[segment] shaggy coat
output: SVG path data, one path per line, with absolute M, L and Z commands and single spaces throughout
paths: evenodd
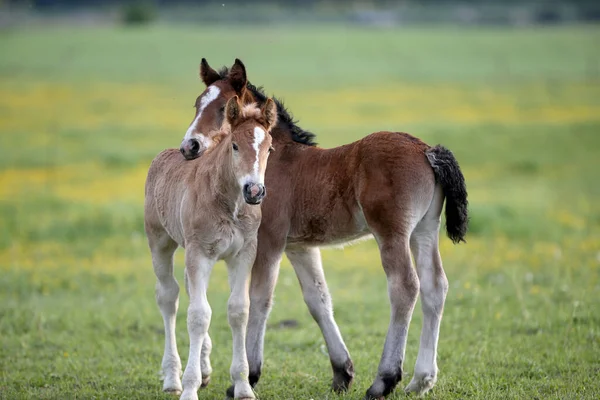
M 269 194 L 263 204 L 263 215 L 258 234 L 257 256 L 253 267 L 250 292 L 251 302 L 247 341 L 251 385 L 256 385 L 262 369 L 264 334 L 282 254 L 286 253 L 299 279 L 305 302 L 324 335 L 334 375 L 332 387 L 337 391 L 347 390 L 354 377 L 353 364 L 333 316 L 333 307 L 325 279 L 318 247 L 343 244 L 372 235 L 378 243 L 382 265 L 387 277 L 391 311 L 390 323 L 376 378 L 366 394 L 366 399 L 378 399 L 390 393 L 401 379 L 407 334 L 414 306 L 420 292 L 422 301 L 423 325 L 414 376 L 405 391 L 423 394 L 433 387 L 437 378 L 437 349 L 439 330 L 448 284 L 439 253 L 438 237 L 444 200 L 446 204 L 446 233 L 455 242 L 464 241 L 468 224 L 466 187 L 463 175 L 453 154 L 442 146 L 431 147 L 416 137 L 400 132 L 376 132 L 352 143 L 331 149 L 315 147 L 314 134 L 299 128 L 282 103 L 276 100 L 279 121 L 271 132 L 275 150 L 265 171 Z M 250 102 L 262 103 L 267 100 L 262 90 L 247 82 L 245 66 L 238 59 L 231 69 L 215 72 L 203 58 L 200 75 L 208 89 L 199 98 L 202 104 L 189 130 L 201 139 L 220 118 L 222 105 L 234 94 Z M 203 153 L 188 151 L 195 138 L 186 134 L 182 147 L 182 154 L 190 160 Z M 204 101 L 208 92 L 211 100 Z
M 254 395 L 249 383 L 249 369 L 245 345 L 249 306 L 249 279 L 257 248 L 257 233 L 261 219 L 260 203 L 265 196 L 264 179 L 267 160 L 271 146 L 269 131 L 276 120 L 276 108 L 272 101 L 265 102 L 260 110 L 254 106 L 242 107 L 234 95 L 225 105 L 225 117 L 220 130 L 211 134 L 209 148 L 202 158 L 187 163 L 177 149 L 165 150 L 154 159 L 148 173 L 145 191 L 145 227 L 157 279 L 156 297 L 165 325 L 165 347 L 162 364 L 163 391 L 181 393 L 181 400 L 196 400 L 198 387 L 208 384 L 212 370 L 209 357 L 212 345 L 208 332 L 211 316 L 211 309 L 205 296 L 212 267 L 219 259 L 227 263 L 231 293 L 228 304 L 228 317 L 233 337 L 233 357 L 230 372 L 233 385 L 232 395 L 237 399 L 253 399 Z M 175 338 L 175 322 L 178 305 L 179 286 L 174 277 L 173 255 L 178 246 L 185 248 L 185 286 L 190 299 L 187 318 L 190 346 L 188 362 L 181 381 L 181 364 Z

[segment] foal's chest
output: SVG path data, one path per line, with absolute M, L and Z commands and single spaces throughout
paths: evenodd
M 207 256 L 216 259 L 225 259 L 236 256 L 247 244 L 250 241 L 256 238 L 256 229 L 249 231 L 246 226 L 240 227 L 237 221 L 223 220 L 218 223 L 215 232 L 211 235 L 206 235 L 205 238 L 208 239 L 202 246 Z

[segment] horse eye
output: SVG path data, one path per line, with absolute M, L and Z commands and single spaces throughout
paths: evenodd
M 238 151 L 238 145 L 236 143 L 232 143 L 232 146 L 234 151 Z
M 271 146 L 270 146 L 268 151 L 270 152 L 268 153 L 271 153 L 275 151 L 275 149 Z

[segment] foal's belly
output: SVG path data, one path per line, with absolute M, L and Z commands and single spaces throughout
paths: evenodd
M 287 246 L 293 246 L 342 247 L 355 243 L 359 241 L 371 239 L 373 237 L 369 228 L 361 211 L 358 210 L 351 214 L 341 215 L 333 213 L 327 216 L 319 216 L 305 217 L 301 219 L 301 223 L 293 223 L 287 238 Z

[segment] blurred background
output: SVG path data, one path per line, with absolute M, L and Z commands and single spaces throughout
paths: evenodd
M 273 2 L 235 1 L 0 1 L 0 345 L 0 398 L 164 398 L 158 376 L 164 338 L 161 318 L 154 300 L 154 278 L 143 228 L 143 196 L 145 176 L 152 158 L 166 147 L 177 147 L 194 115 L 193 101 L 205 89 L 197 74 L 202 56 L 215 68 L 231 66 L 236 56 L 245 63 L 250 81 L 284 100 L 303 128 L 314 132 L 321 147 L 336 147 L 380 130 L 407 131 L 432 145 L 440 143 L 453 150 L 466 176 L 472 218 L 467 243 L 455 246 L 441 234 L 441 250 L 450 286 L 440 337 L 438 382 L 432 398 L 596 398 L 600 390 L 600 187 L 600 7 L 597 1 L 375 1 L 293 0 Z M 284 257 L 266 339 L 264 371 L 257 392 L 261 399 L 317 399 L 360 398 L 375 376 L 389 318 L 386 282 L 374 241 L 339 250 L 323 249 L 324 266 L 335 305 L 336 318 L 356 365 L 357 379 L 349 394 L 337 397 L 328 391 L 331 373 L 322 336 L 306 309 L 293 270 Z M 225 268 L 215 267 L 208 295 L 213 309 L 213 381 L 200 398 L 222 398 L 228 383 L 231 342 L 226 313 L 228 290 Z M 403 386 L 413 373 L 422 314 L 417 304 L 408 341 Z M 186 296 L 182 291 L 178 322 L 178 341 L 184 365 L 187 358 Z M 183 281 L 183 252 L 177 252 L 176 276 Z M 399 389 L 391 398 L 404 398 Z

